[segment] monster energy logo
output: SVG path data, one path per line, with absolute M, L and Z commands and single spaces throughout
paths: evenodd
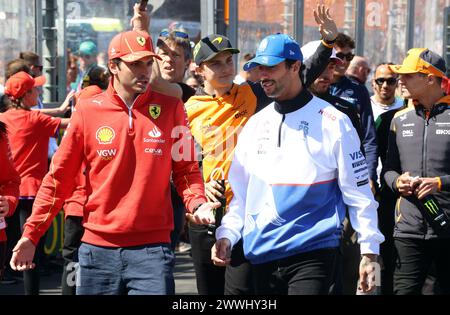
M 425 208 L 427 209 L 429 213 L 433 215 L 437 215 L 439 209 L 437 205 L 434 201 L 435 200 L 430 199 L 424 203 Z

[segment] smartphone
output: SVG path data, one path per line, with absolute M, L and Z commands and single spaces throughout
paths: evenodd
M 140 4 L 139 10 L 141 11 L 145 11 L 147 7 L 148 1 L 149 0 L 140 0 L 139 4 Z

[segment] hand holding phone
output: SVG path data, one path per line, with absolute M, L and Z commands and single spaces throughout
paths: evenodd
M 146 11 L 148 2 L 148 0 L 140 0 L 140 4 L 139 9 L 141 11 Z

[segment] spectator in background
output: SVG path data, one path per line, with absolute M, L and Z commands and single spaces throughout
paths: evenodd
M 236 75 L 234 79 L 234 83 L 239 84 L 243 83 L 247 81 L 255 82 L 259 81 L 259 71 L 257 68 L 253 68 L 247 71 L 243 70 L 243 65 L 255 57 L 255 54 L 250 53 L 246 53 L 248 54 L 245 54 L 241 61 L 239 69 L 241 69 L 241 71 Z
M 96 66 L 97 62 L 97 56 L 98 52 L 97 47 L 95 43 L 91 41 L 85 41 L 80 44 L 78 51 L 79 72 L 75 83 L 76 91 L 80 91 L 82 88 L 82 84 L 84 76 L 89 72 L 90 68 Z
M 185 81 L 186 84 L 195 90 L 196 90 L 201 87 L 201 81 L 199 77 L 197 76 L 189 76 Z
M 387 187 L 384 179 L 381 173 L 382 168 L 385 164 L 390 126 L 392 119 L 397 111 L 402 108 L 404 101 L 400 98 L 395 97 L 395 92 L 398 85 L 398 75 L 388 67 L 393 63 L 383 63 L 377 66 L 372 83 L 374 94 L 371 98 L 371 104 L 374 115 L 376 130 L 379 159 L 379 164 L 377 169 L 377 173 L 379 180 L 378 184 L 380 188 L 378 192 L 379 206 L 378 211 L 379 227 L 381 231 L 385 236 L 385 241 L 380 247 L 380 258 L 383 265 L 381 279 L 381 292 L 384 296 L 393 294 L 394 247 L 393 231 L 395 223 L 394 216 L 396 197 L 392 190 Z
M 41 76 L 36 78 L 23 71 L 10 76 L 5 85 L 5 94 L 7 98 L 7 112 L 0 114 L 0 120 L 8 126 L 8 136 L 10 140 L 14 166 L 21 176 L 20 193 L 20 199 L 17 209 L 20 219 L 21 230 L 30 214 L 37 191 L 48 169 L 47 153 L 48 149 L 48 138 L 56 136 L 59 127 L 64 128 L 68 125 L 68 119 L 61 119 L 48 116 L 39 111 L 30 110 L 38 101 L 39 93 L 36 87 L 41 86 L 45 83 L 45 77 Z M 24 279 L 25 295 L 39 295 L 39 269 L 24 272 Z M 43 252 L 44 240 L 38 244 L 38 252 Z M 39 265 L 40 255 L 36 255 L 35 264 Z
M 77 62 L 78 64 L 78 58 L 68 49 L 67 65 L 66 74 L 66 83 L 67 87 L 66 89 L 68 93 L 72 90 L 76 90 L 76 82 L 78 74 L 78 67 Z
M 353 39 L 347 35 L 339 33 L 335 42 L 336 56 L 344 62 L 336 66 L 330 90 L 330 93 L 351 103 L 356 108 L 359 115 L 363 136 L 362 142 L 366 159 L 369 176 L 369 180 L 372 191 L 375 194 L 377 186 L 376 185 L 377 176 L 376 171 L 378 158 L 377 151 L 376 134 L 368 90 L 363 84 L 345 75 L 354 57 L 353 50 L 355 47 L 355 43 Z M 358 264 L 359 258 L 359 246 L 356 241 L 356 235 L 347 218 L 344 222 L 342 249 L 342 258 L 345 263 L 344 267 Z M 356 290 L 357 273 L 353 267 L 344 269 L 342 281 L 343 294 L 355 294 Z
M 41 76 L 42 74 L 43 68 L 41 60 L 39 55 L 33 52 L 29 51 L 23 51 L 25 52 L 20 52 L 19 57 L 21 59 L 25 61 L 29 67 L 31 71 L 32 76 L 37 77 Z
M 366 88 L 361 84 L 345 75 L 346 72 L 354 56 L 353 51 L 355 47 L 355 43 L 353 39 L 347 35 L 339 33 L 334 46 L 337 52 L 336 56 L 344 62 L 336 66 L 330 91 L 331 94 L 339 97 L 351 103 L 356 107 L 360 117 L 361 125 L 364 135 L 363 142 L 369 173 L 371 183 L 372 191 L 375 192 L 376 180 L 377 156 L 376 134 L 375 129 L 369 94 Z
M 18 201 L 19 193 L 20 177 L 13 165 L 12 157 L 6 129 L 8 127 L 2 122 L 0 122 L 0 163 L 1 167 L 0 178 L 0 282 L 3 278 L 4 268 L 8 257 L 7 252 L 7 236 L 5 231 L 6 227 L 5 217 L 10 217 L 14 212 Z
M 346 72 L 347 76 L 363 85 L 365 84 L 369 75 L 371 71 L 368 60 L 367 58 L 360 56 L 354 56 Z
M 401 108 L 403 105 L 403 99 L 396 97 L 395 92 L 397 88 L 398 84 L 398 75 L 392 71 L 389 67 L 389 65 L 394 65 L 391 63 L 381 63 L 376 68 L 374 76 L 372 80 L 372 85 L 374 94 L 371 98 L 371 105 L 375 122 L 382 113 Z

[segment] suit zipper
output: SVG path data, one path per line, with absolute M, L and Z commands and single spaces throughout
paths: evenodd
M 427 144 L 427 137 L 429 121 L 427 115 L 425 115 L 425 122 L 423 140 L 423 145 L 422 160 L 423 158 L 422 167 L 422 177 L 426 177 L 427 175 L 427 162 L 426 158 Z
M 282 146 L 281 145 L 281 136 L 282 126 L 284 122 L 285 118 L 285 114 L 283 114 L 281 122 L 279 126 L 278 142 L 278 147 Z

